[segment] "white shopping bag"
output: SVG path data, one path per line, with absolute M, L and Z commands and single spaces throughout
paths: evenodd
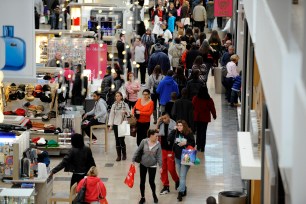
M 125 120 L 119 125 L 118 126 L 118 137 L 120 137 L 129 136 L 130 134 L 130 124 L 127 123 L 129 122 Z

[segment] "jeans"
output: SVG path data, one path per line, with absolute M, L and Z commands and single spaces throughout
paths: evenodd
M 214 20 L 215 19 L 207 19 L 208 23 L 207 21 L 208 25 L 208 29 L 212 29 L 213 28 Z
M 122 148 L 126 146 L 125 141 L 125 137 L 118 137 L 118 125 L 113 125 L 114 135 L 115 135 L 116 147 L 122 147 Z
M 156 196 L 156 192 L 155 177 L 157 168 L 155 167 L 145 167 L 144 165 L 140 164 L 140 185 L 141 197 L 145 197 L 145 191 L 146 175 L 148 171 L 149 177 L 149 182 L 152 192 L 153 196 Z
M 161 180 L 163 184 L 163 186 L 169 186 L 168 172 L 168 170 L 174 182 L 178 182 L 179 180 L 179 178 L 175 168 L 174 152 L 170 150 L 162 150 L 162 168 L 163 170 L 161 174 Z
M 187 173 L 190 167 L 189 165 L 183 165 L 181 164 L 181 160 L 176 158 L 175 159 L 176 167 L 179 175 L 180 183 L 178 189 L 179 192 L 185 192 L 186 188 L 186 179 Z

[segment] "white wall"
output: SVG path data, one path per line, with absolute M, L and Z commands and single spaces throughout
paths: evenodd
M 291 1 L 268 0 L 244 0 L 245 11 L 249 26 L 249 30 L 255 45 L 255 51 L 262 81 L 269 112 L 274 132 L 279 158 L 279 165 L 287 193 L 290 193 L 291 203 L 304 203 L 306 199 L 305 187 L 306 179 L 306 163 L 304 157 L 306 150 L 306 124 L 305 120 L 306 112 L 306 92 L 305 87 L 302 82 L 306 76 L 301 77 L 302 70 L 304 67 L 302 61 L 302 51 L 299 47 L 290 29 L 291 15 Z M 306 23 L 303 19 L 301 22 Z

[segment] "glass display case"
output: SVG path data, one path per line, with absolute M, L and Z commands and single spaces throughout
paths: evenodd
M 17 189 L 11 188 L 5 188 L 4 190 L 3 188 L 0 194 L 0 203 L 3 204 L 34 204 L 35 202 L 35 200 L 34 195 L 35 197 L 34 189 L 25 189 L 15 188 Z

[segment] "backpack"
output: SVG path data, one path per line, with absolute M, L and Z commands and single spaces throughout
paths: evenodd
M 152 74 L 153 83 L 154 81 L 153 89 L 153 93 L 156 94 L 158 93 L 156 91 L 160 81 L 158 82 L 154 80 L 154 76 Z M 162 78 L 161 81 L 163 78 L 162 76 Z

